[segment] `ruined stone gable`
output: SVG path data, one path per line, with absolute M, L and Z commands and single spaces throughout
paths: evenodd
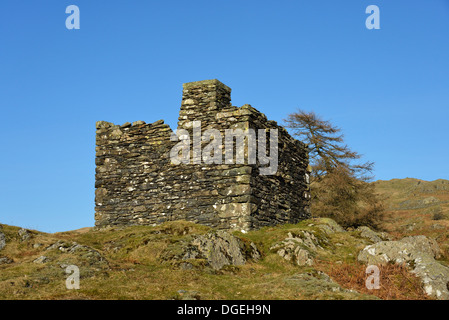
M 142 121 L 117 125 L 103 121 L 96 122 L 96 168 L 95 197 L 96 207 L 95 220 L 98 227 L 114 225 L 151 225 L 173 220 L 187 220 L 223 229 L 248 230 L 264 226 L 286 223 L 295 223 L 310 216 L 310 200 L 308 174 L 308 154 L 306 145 L 290 136 L 284 128 L 267 119 L 265 115 L 248 105 L 237 107 L 231 105 L 231 89 L 217 80 L 207 80 L 184 84 L 177 136 L 162 120 L 149 124 Z M 239 154 L 238 149 L 226 150 L 223 146 L 225 138 L 221 141 L 220 153 L 224 156 L 221 163 L 204 163 L 207 146 L 219 142 L 218 133 L 225 137 L 228 132 L 238 129 L 247 132 L 252 130 L 259 134 L 256 138 L 258 144 L 262 133 L 277 132 L 276 163 L 271 164 L 275 171 L 268 175 L 267 163 L 256 157 L 256 163 L 249 161 L 251 152 L 248 146 L 253 136 L 244 136 L 245 150 Z M 186 156 L 185 150 L 178 152 L 179 141 L 190 147 L 186 158 L 189 162 L 173 161 L 173 154 Z M 227 158 L 232 151 L 233 162 Z M 206 136 L 211 132 L 215 132 L 217 136 Z M 267 136 L 266 147 L 271 142 Z

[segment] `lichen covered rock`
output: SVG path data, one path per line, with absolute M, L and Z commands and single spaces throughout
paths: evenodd
M 247 244 L 235 236 L 226 231 L 220 230 L 215 232 L 210 232 L 204 235 L 198 235 L 181 240 L 168 247 L 162 255 L 162 259 L 174 262 L 183 268 L 188 269 L 198 264 L 191 260 L 200 260 L 206 262 L 204 263 L 217 271 L 228 265 L 239 266 L 245 264 L 249 259 L 257 261 L 260 257 L 260 253 L 254 243 Z
M 404 264 L 410 267 L 415 274 L 421 279 L 426 294 L 440 300 L 449 300 L 449 292 L 448 288 L 449 278 L 449 268 L 434 260 L 440 256 L 438 244 L 435 241 L 424 236 L 413 236 L 404 238 L 398 241 L 382 241 L 366 247 L 358 254 L 358 261 L 371 265 L 391 263 Z
M 323 238 L 321 240 L 312 233 L 304 230 L 299 233 L 294 235 L 289 231 L 287 238 L 271 247 L 269 250 L 276 251 L 278 255 L 285 259 L 285 260 L 294 262 L 297 266 L 312 266 L 314 263 L 313 258 L 314 254 L 318 248 L 323 250 L 322 246 Z
M 329 235 L 338 232 L 345 232 L 344 228 L 339 225 L 335 220 L 328 218 L 319 218 L 317 222 L 318 224 L 318 228 L 324 232 Z

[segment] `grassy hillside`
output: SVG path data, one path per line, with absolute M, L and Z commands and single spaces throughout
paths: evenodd
M 243 254 L 249 257 L 250 251 L 258 251 L 258 258 L 248 258 L 244 265 L 228 265 L 218 269 L 212 267 L 204 257 L 197 256 L 191 244 L 201 242 L 216 231 L 208 227 L 184 221 L 171 222 L 158 226 L 136 226 L 104 229 L 86 228 L 73 231 L 51 234 L 4 225 L 0 229 L 7 246 L 0 250 L 0 299 L 244 299 L 392 299 L 428 299 L 424 292 L 420 281 L 403 266 L 390 264 L 381 268 L 382 279 L 380 290 L 368 290 L 365 285 L 367 267 L 357 262 L 357 254 L 366 246 L 373 243 L 358 230 L 343 230 L 330 219 L 309 219 L 298 224 L 269 227 L 245 233 L 233 232 L 234 236 L 242 243 Z M 448 229 L 449 225 L 449 181 L 443 180 L 428 182 L 415 179 L 375 181 L 376 189 L 385 197 L 388 207 L 387 218 L 383 226 L 393 238 L 399 239 L 411 235 L 424 235 L 436 239 L 443 250 L 442 264 L 447 264 L 449 253 Z M 80 270 L 80 290 L 70 290 L 66 288 L 66 267 L 75 264 Z M 287 255 L 289 243 L 297 243 L 295 254 Z M 304 263 L 299 266 L 300 257 Z
M 359 232 L 331 232 L 333 225 L 326 219 L 310 219 L 297 224 L 266 228 L 244 234 L 239 232 L 234 233 L 244 243 L 254 243 L 260 253 L 260 259 L 240 266 L 226 266 L 219 270 L 213 269 L 200 259 L 193 259 L 191 268 L 182 268 L 178 261 L 172 259 L 191 238 L 211 232 L 210 228 L 183 221 L 166 223 L 156 227 L 139 226 L 98 230 L 93 229 L 52 234 L 31 231 L 25 236 L 19 233 L 20 228 L 4 225 L 3 229 L 7 245 L 0 253 L 0 257 L 7 257 L 12 261 L 0 265 L 0 299 L 288 299 L 371 299 L 379 297 L 386 299 L 426 299 L 417 279 L 403 268 L 392 266 L 383 269 L 384 279 L 381 290 L 368 290 L 365 286 L 365 266 L 356 262 L 357 253 L 371 241 L 360 237 Z M 300 266 L 283 258 L 270 247 L 292 235 L 306 234 L 315 239 L 318 248 L 312 254 L 314 263 L 310 266 Z M 81 277 L 79 290 L 68 290 L 65 285 L 66 277 L 65 268 L 69 265 L 79 266 Z
M 443 254 L 448 260 L 449 256 L 449 181 L 440 179 L 433 181 L 426 181 L 410 178 L 404 179 L 395 179 L 387 181 L 379 181 L 375 182 L 376 189 L 385 199 L 387 206 L 387 211 L 386 220 L 383 226 L 386 230 L 396 238 L 401 238 L 405 236 L 418 235 L 425 235 L 434 239 L 438 242 L 443 251 Z

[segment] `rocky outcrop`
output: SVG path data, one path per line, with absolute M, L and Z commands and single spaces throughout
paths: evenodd
M 3 228 L 0 224 L 0 250 L 2 250 L 6 245 L 6 238 L 3 232 L 2 233 Z
M 335 220 L 328 218 L 319 218 L 317 227 L 322 231 L 328 235 L 335 234 L 333 233 L 340 232 L 345 232 L 345 231 Z
M 398 204 L 398 209 L 405 210 L 411 210 L 430 207 L 440 203 L 440 200 L 432 196 L 422 199 L 414 200 L 416 199 L 410 200 L 406 200 Z
M 18 232 L 18 234 L 22 242 L 28 241 L 32 236 L 32 233 L 30 231 L 23 228 L 21 228 Z
M 46 251 L 56 251 L 56 252 L 69 254 L 65 262 L 61 264 L 60 263 L 61 267 L 71 264 L 76 264 L 86 265 L 95 269 L 96 270 L 105 269 L 109 269 L 108 261 L 96 250 L 90 247 L 83 245 L 81 245 L 76 242 L 67 242 L 59 240 L 46 248 Z M 49 262 L 50 258 L 46 256 L 42 256 L 33 261 L 36 263 L 44 263 Z
M 3 228 L 1 224 L 0 227 L 0 252 L 6 245 L 6 239 L 5 234 L 1 231 L 3 231 Z M 13 260 L 8 257 L 0 256 L 0 265 L 5 264 L 9 264 L 13 263 Z
M 374 243 L 380 242 L 383 241 L 387 241 L 392 240 L 390 236 L 387 233 L 383 232 L 376 232 L 365 226 L 361 226 L 356 229 L 356 233 L 357 231 L 361 237 L 369 240 Z
M 304 231 L 304 230 L 295 235 L 289 232 L 287 238 L 271 247 L 270 250 L 276 251 L 278 255 L 285 259 L 285 260 L 294 262 L 297 266 L 312 266 L 314 263 L 313 257 L 317 249 L 323 249 L 322 244 L 328 240 L 320 239 L 315 236 L 312 232 Z
M 5 264 L 9 264 L 13 263 L 13 260 L 8 257 L 0 257 L 0 265 Z
M 412 273 L 415 273 L 421 280 L 426 294 L 437 299 L 445 300 L 449 300 L 449 292 L 448 288 L 449 282 L 449 268 L 434 259 L 439 258 L 440 254 L 438 245 L 435 241 L 424 236 L 405 237 L 398 241 L 382 241 L 366 247 L 358 254 L 358 261 L 371 265 L 393 263 L 403 264 L 404 263 L 412 269 Z
M 220 270 L 225 266 L 230 265 L 237 266 L 245 264 L 249 260 L 254 260 L 256 261 L 260 259 L 260 254 L 256 246 L 252 242 L 248 243 L 243 242 L 242 240 L 226 231 L 220 230 L 221 231 L 211 232 L 204 235 L 199 235 L 191 237 L 187 237 L 187 240 L 181 241 L 172 245 L 167 248 L 162 256 L 162 259 L 171 261 L 185 269 L 190 269 L 199 264 L 193 260 L 200 260 L 205 262 L 205 264 L 216 270 Z
M 47 262 L 48 262 L 48 258 L 45 256 L 41 256 L 39 257 L 34 260 L 33 259 L 33 263 L 39 264 L 43 264 Z

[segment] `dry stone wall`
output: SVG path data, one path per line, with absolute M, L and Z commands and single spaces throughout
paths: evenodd
M 308 159 L 307 147 L 290 136 L 285 129 L 266 119 L 264 115 L 247 104 L 239 108 L 231 105 L 231 89 L 217 80 L 207 80 L 184 84 L 178 124 L 178 136 L 161 120 L 148 124 L 142 121 L 117 125 L 103 121 L 96 122 L 96 170 L 95 195 L 96 207 L 95 220 L 98 227 L 117 225 L 151 225 L 173 220 L 187 220 L 221 229 L 247 230 L 282 223 L 294 223 L 310 216 L 309 206 Z M 267 148 L 270 143 L 269 137 L 270 129 L 277 129 L 278 135 L 277 171 L 272 174 L 260 174 L 264 166 L 259 160 L 255 163 L 248 160 L 248 136 L 245 137 L 244 162 L 238 163 L 237 139 L 234 140 L 233 163 L 227 161 L 224 145 L 226 134 L 235 129 L 264 129 L 267 133 Z M 205 163 L 204 154 L 217 155 L 213 152 L 204 152 L 212 141 L 220 144 L 221 163 Z M 188 163 L 173 163 L 173 152 L 182 140 L 188 147 Z M 185 156 L 184 149 L 176 154 Z M 212 129 L 217 135 L 208 136 Z M 221 143 L 218 138 L 219 133 L 223 138 Z M 182 128 L 184 136 L 180 134 Z

